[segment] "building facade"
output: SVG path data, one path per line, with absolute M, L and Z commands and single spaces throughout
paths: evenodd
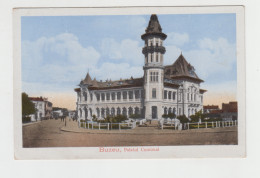
M 29 98 L 34 104 L 36 110 L 35 114 L 30 115 L 31 119 L 31 121 L 37 121 L 45 119 L 49 119 L 52 118 L 52 103 L 47 100 L 47 98 L 37 97 L 29 97 Z
M 144 75 L 139 78 L 122 79 L 114 81 L 109 80 L 103 81 L 97 81 L 96 78 L 92 80 L 88 72 L 85 79 L 80 82 L 79 87 L 75 89 L 77 96 L 76 110 L 78 119 L 85 119 L 92 120 L 93 115 L 100 119 L 104 118 L 109 115 L 117 115 L 121 114 L 130 117 L 134 114 L 147 119 L 161 119 L 163 114 L 174 113 L 177 115 L 184 115 L 189 116 L 203 109 L 203 94 L 206 90 L 200 89 L 200 83 L 203 82 L 196 74 L 193 66 L 187 62 L 182 54 L 178 57 L 176 61 L 171 65 L 164 66 L 164 55 L 166 50 L 163 44 L 165 39 L 167 38 L 167 35 L 163 33 L 160 24 L 156 15 L 151 15 L 149 23 L 144 33 L 141 37 L 144 42 L 144 46 L 142 52 L 144 55 L 144 65 L 143 67 Z

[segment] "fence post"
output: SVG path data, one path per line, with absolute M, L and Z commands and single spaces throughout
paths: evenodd
M 88 130 L 89 128 L 89 122 L 88 124 Z
M 198 130 L 199 128 L 199 121 L 198 123 Z
M 119 125 L 119 130 L 121 130 L 120 127 L 120 122 Z
M 107 123 L 108 125 L 107 129 L 109 130 L 109 123 Z
M 214 124 L 212 120 L 212 128 L 214 128 Z
M 99 124 L 99 131 L 100 129 L 100 122 Z
M 222 121 L 222 127 L 224 127 L 224 121 Z
M 207 129 L 207 122 L 205 122 L 205 126 Z
M 188 125 L 188 131 L 189 129 L 189 122 L 187 123 Z
M 93 125 L 94 125 L 92 121 L 92 131 L 93 129 Z

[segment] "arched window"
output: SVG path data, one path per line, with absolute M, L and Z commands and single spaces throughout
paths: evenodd
M 131 107 L 130 106 L 128 112 L 129 116 L 133 115 L 133 108 Z
M 165 116 L 167 113 L 167 108 L 165 106 L 164 111 Z
M 140 114 L 140 109 L 137 107 L 135 107 L 135 114 L 138 115 Z
M 121 110 L 118 106 L 117 111 L 117 115 L 120 115 L 121 114 Z
M 97 115 L 98 119 L 100 116 L 100 109 L 98 108 L 96 109 Z

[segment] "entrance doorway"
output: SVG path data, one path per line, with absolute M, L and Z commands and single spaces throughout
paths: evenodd
M 152 119 L 157 119 L 157 106 L 152 106 Z

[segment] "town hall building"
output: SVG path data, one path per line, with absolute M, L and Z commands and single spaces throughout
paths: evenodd
M 77 96 L 77 108 L 76 108 L 78 119 L 91 120 L 93 115 L 100 119 L 104 118 L 109 115 L 113 116 L 121 114 L 130 117 L 134 114 L 146 119 L 161 119 L 163 114 L 175 113 L 177 115 L 185 115 L 188 117 L 203 109 L 203 93 L 207 91 L 200 88 L 200 83 L 204 81 L 198 77 L 193 66 L 189 64 L 183 55 L 181 54 L 172 65 L 164 65 L 164 55 L 166 51 L 165 47 L 163 45 L 164 40 L 168 37 L 163 33 L 157 15 L 151 15 L 149 23 L 144 33 L 141 37 L 144 42 L 144 46 L 142 52 L 144 56 L 143 76 L 139 78 L 135 78 L 131 77 L 127 79 L 122 79 L 113 81 L 109 80 L 103 81 L 97 81 L 95 77 L 93 80 L 88 72 L 85 79 L 80 82 L 79 87 L 75 89 Z

